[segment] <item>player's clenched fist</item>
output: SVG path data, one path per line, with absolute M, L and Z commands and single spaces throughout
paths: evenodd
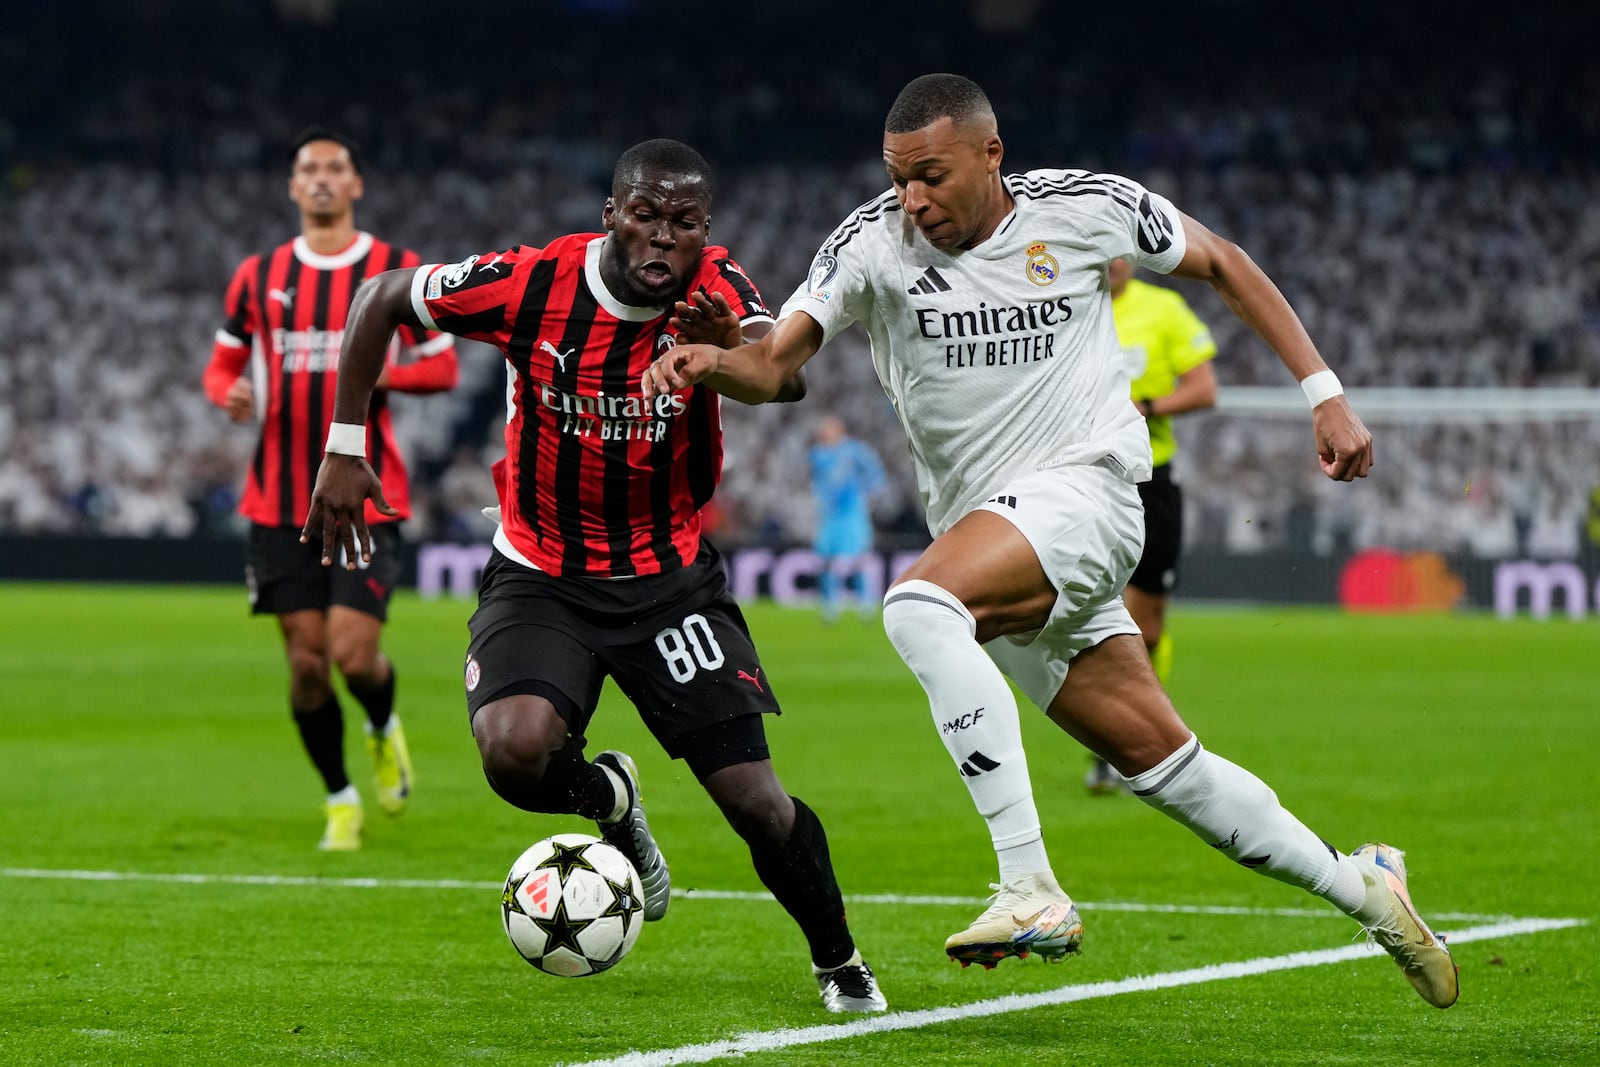
M 252 420 L 254 416 L 254 391 L 252 382 L 248 377 L 240 376 L 230 385 L 225 394 L 224 405 L 230 420 L 236 423 L 243 423 Z
M 1313 428 L 1322 470 L 1331 479 L 1345 481 L 1367 476 L 1374 462 L 1373 440 L 1370 433 L 1342 396 L 1336 396 L 1318 405 L 1313 411 Z

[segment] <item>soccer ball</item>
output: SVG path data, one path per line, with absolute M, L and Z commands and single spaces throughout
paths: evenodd
M 501 899 L 503 926 L 514 948 L 528 962 L 545 973 L 565 978 L 597 974 L 617 964 L 636 943 L 643 920 L 642 888 L 638 874 L 621 852 L 594 836 L 568 832 L 541 840 L 526 850 L 512 864 Z

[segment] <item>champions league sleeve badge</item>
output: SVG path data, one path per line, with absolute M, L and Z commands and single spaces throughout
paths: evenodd
M 445 268 L 439 275 L 443 288 L 453 289 L 460 287 L 470 275 L 473 267 L 479 259 L 479 255 L 471 255 L 460 262 Z
M 813 261 L 808 277 L 808 287 L 811 298 L 826 303 L 830 301 L 833 294 L 829 286 L 838 273 L 838 261 L 832 254 L 818 254 Z

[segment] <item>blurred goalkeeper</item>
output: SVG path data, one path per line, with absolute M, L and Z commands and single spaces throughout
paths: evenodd
M 322 546 L 323 561 L 367 555 L 367 500 L 386 513 L 382 486 L 363 456 L 367 399 L 394 329 L 427 327 L 496 344 L 509 362 L 506 458 L 495 466 L 500 521 L 470 627 L 463 682 L 471 724 L 489 784 L 504 800 L 525 811 L 589 817 L 640 872 L 646 921 L 662 919 L 671 898 L 669 869 L 645 818 L 635 761 L 614 749 L 585 758 L 585 740 L 606 677 L 614 680 L 669 755 L 684 761 L 749 848 L 756 873 L 806 936 L 824 1007 L 834 1012 L 880 1012 L 887 1005 L 849 932 L 822 822 L 806 804 L 786 793 L 773 770 L 762 718 L 780 709 L 739 608 L 728 591 L 721 555 L 702 535 L 702 512 L 721 475 L 722 444 L 718 396 L 701 386 L 646 400 L 639 380 L 655 355 L 685 337 L 730 346 L 765 335 L 772 321 L 757 289 L 725 249 L 707 244 L 713 176 L 703 157 L 679 141 L 657 140 L 634 146 L 619 158 L 602 216 L 603 233 L 561 236 L 542 248 L 521 246 L 378 276 L 358 294 L 344 339 L 336 412 L 304 537 Z M 799 399 L 804 386 L 793 376 L 774 399 Z
M 843 601 L 852 586 L 858 614 L 868 620 L 875 611 L 880 590 L 874 590 L 872 546 L 874 533 L 869 498 L 883 486 L 885 478 L 881 462 L 869 444 L 848 434 L 841 418 L 829 414 L 819 421 L 815 441 L 808 453 L 812 487 L 818 510 L 814 548 L 822 564 L 818 579 L 823 619 L 830 624 L 838 619 Z

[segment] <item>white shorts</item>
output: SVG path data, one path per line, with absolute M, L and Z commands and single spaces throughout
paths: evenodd
M 1047 709 L 1064 683 L 1072 657 L 1114 635 L 1141 633 L 1123 604 L 1121 593 L 1142 555 L 1144 535 L 1143 512 L 1137 486 L 1126 482 L 1109 467 L 1094 465 L 1065 465 L 1022 475 L 977 509 L 993 512 L 1015 525 L 1034 550 L 1047 577 L 1060 592 L 1046 624 L 1038 632 L 999 637 L 982 646 L 992 659 L 1042 711 Z

